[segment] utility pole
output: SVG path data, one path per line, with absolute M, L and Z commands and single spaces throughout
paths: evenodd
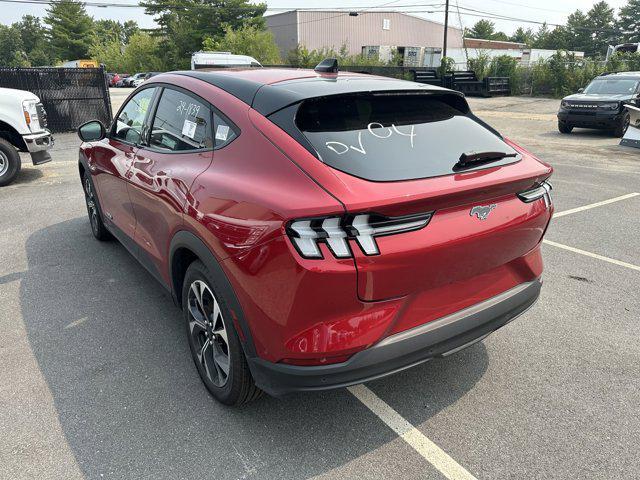
M 443 45 L 442 58 L 444 59 L 447 55 L 447 44 L 448 28 L 449 6 L 449 0 L 446 0 L 445 9 L 444 31 L 444 38 Z

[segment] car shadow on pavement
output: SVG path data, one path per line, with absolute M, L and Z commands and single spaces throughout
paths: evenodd
M 394 434 L 345 389 L 322 393 L 294 395 L 280 399 L 266 397 L 236 410 L 216 403 L 203 387 L 191 359 L 179 311 L 163 288 L 116 242 L 96 242 L 85 217 L 62 222 L 35 232 L 27 241 L 28 270 L 22 276 L 20 296 L 22 313 L 32 350 L 52 394 L 61 427 L 83 473 L 89 478 L 306 478 L 336 468 L 395 439 Z M 420 408 L 422 422 L 456 401 L 471 389 L 486 371 L 488 359 L 484 345 L 480 344 L 445 360 L 430 362 L 374 383 L 405 394 L 408 401 L 428 402 L 428 408 Z
M 26 169 L 24 166 L 15 178 L 11 185 L 16 185 L 30 183 L 35 181 L 43 177 L 44 173 L 42 169 L 37 167 L 31 168 L 27 167 Z

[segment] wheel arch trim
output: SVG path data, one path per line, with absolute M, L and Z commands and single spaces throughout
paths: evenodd
M 239 301 L 230 281 L 215 256 L 202 240 L 192 233 L 185 230 L 180 230 L 174 234 L 170 244 L 169 253 L 169 270 L 171 286 L 171 294 L 176 305 L 180 306 L 181 285 L 176 284 L 177 278 L 175 268 L 176 253 L 183 248 L 189 250 L 204 264 L 214 277 L 216 287 L 220 288 L 230 308 L 236 328 L 240 327 L 239 337 L 245 353 L 249 357 L 257 357 L 256 352 L 250 329 Z

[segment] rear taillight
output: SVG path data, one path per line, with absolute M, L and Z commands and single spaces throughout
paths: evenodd
M 434 212 L 420 214 L 398 217 L 389 217 L 372 213 L 360 214 L 343 217 L 327 217 L 295 220 L 289 223 L 286 230 L 288 235 L 299 254 L 304 258 L 313 259 L 324 258 L 318 243 L 325 243 L 334 256 L 338 258 L 350 258 L 352 254 L 349 239 L 355 240 L 359 247 L 365 255 L 376 255 L 380 254 L 375 237 L 402 233 L 421 229 L 428 224 Z
M 552 203 L 551 195 L 552 185 L 544 180 L 537 186 L 533 188 L 523 192 L 518 193 L 519 198 L 526 203 L 529 203 L 542 198 L 544 199 L 546 207 L 549 208 Z

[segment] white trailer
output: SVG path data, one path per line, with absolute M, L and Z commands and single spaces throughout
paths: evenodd
M 615 53 L 633 53 L 640 52 L 640 43 L 626 43 L 614 46 L 609 45 L 606 56 L 606 61 Z
M 244 55 L 235 55 L 230 52 L 221 52 L 199 51 L 192 54 L 191 61 L 191 70 L 194 70 L 206 68 L 222 68 L 245 67 L 260 67 L 262 66 L 255 58 Z

